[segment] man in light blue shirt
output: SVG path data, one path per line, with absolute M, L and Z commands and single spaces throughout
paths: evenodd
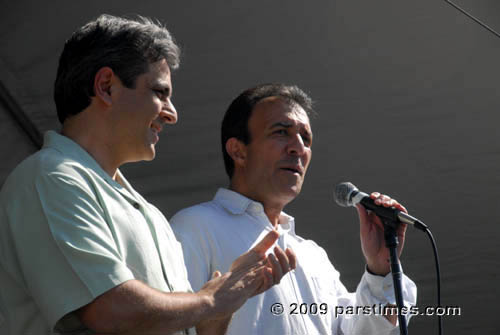
M 284 274 L 296 266 L 293 251 L 274 248 L 274 254 L 265 255 L 279 235 L 276 231 L 269 232 L 252 250 L 237 258 L 226 274 L 214 273 L 213 278 L 194 293 L 189 285 L 180 246 L 164 216 L 135 191 L 120 172 L 119 167 L 125 163 L 153 159 L 162 127 L 177 123 L 177 113 L 172 103 L 171 71 L 179 65 L 179 50 L 166 29 L 148 19 L 132 20 L 103 15 L 76 31 L 66 43 L 60 59 L 54 94 L 59 119 L 62 124 L 62 133 L 50 131 L 46 134 L 43 148 L 20 164 L 7 179 L 0 194 L 0 331 L 1 335 L 122 333 L 133 334 L 193 334 L 196 330 L 200 334 L 223 334 L 232 315 L 247 299 L 264 291 L 279 281 Z

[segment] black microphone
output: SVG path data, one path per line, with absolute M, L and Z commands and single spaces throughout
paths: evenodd
M 376 205 L 373 199 L 371 199 L 369 195 L 363 192 L 359 191 L 359 189 L 350 182 L 342 182 L 335 187 L 334 194 L 335 203 L 343 207 L 354 206 L 359 203 L 360 203 L 367 209 L 372 211 L 381 218 L 384 224 L 399 223 L 411 224 L 416 228 L 424 231 L 428 228 L 423 222 L 412 216 L 406 213 L 405 213 L 394 207 L 385 207 Z

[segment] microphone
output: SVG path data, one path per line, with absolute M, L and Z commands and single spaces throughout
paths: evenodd
M 410 224 L 420 230 L 424 231 L 428 228 L 423 222 L 416 218 L 393 207 L 385 207 L 376 205 L 373 199 L 371 199 L 369 195 L 363 192 L 359 191 L 359 189 L 350 182 L 342 182 L 335 187 L 334 194 L 335 203 L 343 207 L 354 206 L 359 203 L 360 203 L 367 209 L 372 211 L 383 220 L 384 224 L 398 223 Z

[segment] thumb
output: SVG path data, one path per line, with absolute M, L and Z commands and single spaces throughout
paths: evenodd
M 369 220 L 368 213 L 364 206 L 358 203 L 357 205 L 356 203 L 356 208 L 360 219 L 360 223 L 362 224 L 368 222 Z
M 369 232 L 373 227 L 372 224 L 373 224 L 381 229 L 385 229 L 384 228 L 383 224 L 380 218 L 373 212 L 366 210 L 365 207 L 358 203 L 356 206 L 360 220 L 360 225 L 361 233 L 365 232 Z
M 221 276 L 222 275 L 220 271 L 216 270 L 217 271 L 214 271 L 211 278 L 213 279 Z
M 272 230 L 257 244 L 250 250 L 258 254 L 264 255 L 267 250 L 274 244 L 279 237 L 279 233 L 275 230 Z
M 370 220 L 370 213 L 366 210 L 364 206 L 358 203 L 357 205 L 356 203 L 356 208 L 358 212 L 360 224 L 360 232 L 361 236 L 364 236 L 369 233 L 371 229 Z

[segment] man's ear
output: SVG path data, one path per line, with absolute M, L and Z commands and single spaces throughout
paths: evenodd
M 114 76 L 115 76 L 113 70 L 108 67 L 104 67 L 99 69 L 95 76 L 94 81 L 94 93 L 96 98 L 97 98 L 105 104 L 109 106 L 112 104 L 111 93 L 111 88 Z
M 234 137 L 232 137 L 226 141 L 226 143 L 225 147 L 227 152 L 232 159 L 233 159 L 235 166 L 244 166 L 246 161 L 246 145 L 241 141 Z

